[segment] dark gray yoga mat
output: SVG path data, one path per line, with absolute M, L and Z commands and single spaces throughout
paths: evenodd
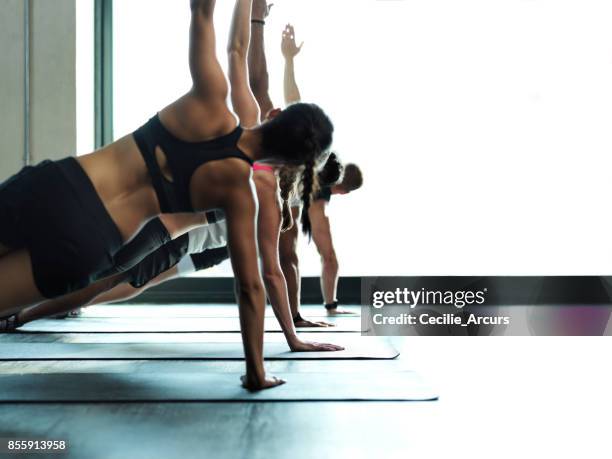
M 370 374 L 338 373 L 286 373 L 277 375 L 288 383 L 272 389 L 251 393 L 240 387 L 240 373 L 91 373 L 0 375 L 0 402 L 145 402 L 164 401 L 168 402 L 189 401 L 364 401 L 421 401 L 438 399 L 436 393 L 414 372 L 405 371 L 374 377 Z
M 112 304 L 108 305 L 96 305 L 82 309 L 81 317 L 86 318 L 146 317 L 191 317 L 195 318 L 208 317 L 227 318 L 238 317 L 238 306 L 234 304 Z M 323 321 L 331 317 L 322 305 L 302 305 L 300 309 L 302 316 L 315 321 Z M 348 305 L 341 308 L 353 312 L 355 316 L 359 316 L 361 307 L 357 305 Z M 274 317 L 274 313 L 271 307 L 266 306 L 266 317 Z
M 185 333 L 202 332 L 233 333 L 241 331 L 238 318 L 149 318 L 121 317 L 119 318 L 79 318 L 59 320 L 55 319 L 44 319 L 35 321 L 20 327 L 19 331 L 42 333 Z M 332 317 L 326 320 L 336 325 L 335 327 L 299 329 L 310 332 L 330 332 L 334 333 L 343 332 L 361 332 L 361 317 Z M 278 323 L 274 318 L 265 317 L 265 332 L 282 332 Z
M 55 360 L 240 360 L 244 359 L 242 343 L 134 343 L 130 344 L 114 343 L 103 344 L 99 343 L 2 343 L 0 347 L 0 361 Z M 376 340 L 364 339 L 364 343 L 351 343 L 344 351 L 330 352 L 291 352 L 285 343 L 264 343 L 264 358 L 268 360 L 366 360 L 393 359 L 399 356 L 399 352 L 388 344 Z

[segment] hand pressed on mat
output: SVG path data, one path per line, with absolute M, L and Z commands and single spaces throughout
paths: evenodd
M 332 309 L 328 309 L 326 313 L 330 316 L 345 315 L 349 315 L 356 316 L 357 314 L 351 311 L 337 307 L 338 308 Z
M 300 313 L 298 312 L 293 319 L 294 325 L 297 328 L 320 328 L 335 327 L 335 324 L 330 323 L 322 321 L 311 321 L 306 319 L 302 317 Z
M 290 348 L 292 352 L 328 352 L 341 351 L 345 349 L 344 347 L 337 345 L 333 344 L 303 341 L 298 338 L 298 339 L 290 343 Z

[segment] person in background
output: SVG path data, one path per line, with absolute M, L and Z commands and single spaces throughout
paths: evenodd
M 363 179 L 361 169 L 355 164 L 347 164 L 342 167 L 335 154 L 332 154 L 318 175 L 321 187 L 307 211 L 312 226 L 312 238 L 321 258 L 322 269 L 321 276 L 321 289 L 325 307 L 329 315 L 347 314 L 351 312 L 339 308 L 337 297 L 337 288 L 339 273 L 339 264 L 333 243 L 331 227 L 327 209 L 332 195 L 342 195 L 350 193 L 362 187 Z M 292 228 L 281 234 L 280 247 L 281 265 L 287 281 L 292 312 L 297 326 L 317 326 L 302 318 L 300 312 L 300 284 L 299 259 L 297 254 L 298 232 L 297 228 Z M 285 59 L 284 86 L 285 103 L 289 105 L 301 102 L 301 95 L 296 81 L 294 59 L 301 51 L 303 44 L 296 45 L 294 27 L 288 24 L 283 32 L 282 39 L 282 53 Z M 301 206 L 299 200 L 293 200 L 291 212 L 295 221 L 299 218 Z

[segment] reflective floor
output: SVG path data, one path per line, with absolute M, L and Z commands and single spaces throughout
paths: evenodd
M 404 457 L 407 453 L 416 452 L 415 447 L 405 436 L 405 427 L 430 414 L 432 402 L 308 401 L 240 402 L 236 401 L 175 403 L 166 401 L 115 403 L 111 402 L 79 403 L 35 403 L 38 394 L 33 394 L 30 403 L 0 403 L 0 438 L 40 438 L 69 441 L 68 451 L 63 454 L 36 454 L 35 457 L 103 458 L 249 458 L 374 457 L 384 452 L 384 457 Z M 139 344 L 212 343 L 240 344 L 240 335 L 230 330 L 173 333 L 166 331 L 169 318 L 193 324 L 221 320 L 233 327 L 238 312 L 235 306 L 214 305 L 200 306 L 121 305 L 96 307 L 85 311 L 80 318 L 33 323 L 25 330 L 35 330 L 43 325 L 51 332 L 24 332 L 0 336 L 0 359 L 10 357 L 10 350 L 24 343 L 61 343 L 134 346 Z M 141 374 L 155 381 L 155 375 L 230 373 L 236 386 L 243 367 L 242 361 L 190 361 L 171 359 L 167 360 L 70 360 L 0 361 L 0 375 L 29 375 L 39 381 L 46 375 L 84 375 L 100 375 L 101 380 L 113 374 Z M 387 360 L 292 360 L 270 361 L 265 364 L 269 373 L 288 374 L 297 379 L 300 374 L 325 374 L 326 386 L 340 395 L 346 392 L 342 387 L 364 385 L 370 388 L 381 388 L 381 381 L 389 381 L 410 368 L 409 360 L 401 357 Z M 372 343 L 372 338 L 365 338 L 355 331 L 343 331 L 339 328 L 300 332 L 302 339 L 339 343 L 344 345 Z M 359 326 L 359 308 L 353 307 L 354 316 L 331 318 L 332 322 Z M 326 320 L 326 314 L 321 306 L 305 306 L 303 315 Z M 266 343 L 283 343 L 282 333 L 266 332 Z M 317 380 L 308 395 L 322 392 Z M 215 391 L 215 387 L 203 387 L 203 391 Z M 94 322 L 99 331 L 90 333 Z M 38 387 L 40 398 L 46 388 Z M 122 324 L 115 333 L 117 323 Z

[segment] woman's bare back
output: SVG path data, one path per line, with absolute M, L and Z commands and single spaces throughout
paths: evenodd
M 160 206 L 144 160 L 132 135 L 130 134 L 95 152 L 77 159 L 90 179 L 114 222 L 118 227 L 124 242 L 132 238 L 146 221 L 160 213 Z M 172 134 L 184 141 L 193 142 L 204 141 L 227 134 L 236 127 L 236 120 L 224 104 L 203 103 L 195 96 L 187 94 L 160 112 L 160 119 Z M 209 166 L 205 164 L 198 171 L 192 192 L 199 196 L 211 193 L 211 187 L 198 183 L 214 183 L 219 181 L 215 177 L 221 171 L 219 165 Z M 173 152 L 161 152 L 157 157 L 162 172 L 169 174 L 164 156 Z M 218 196 L 211 196 L 212 199 L 197 198 L 201 206 L 211 206 L 219 201 Z M 223 176 L 227 176 L 227 167 L 223 167 Z

